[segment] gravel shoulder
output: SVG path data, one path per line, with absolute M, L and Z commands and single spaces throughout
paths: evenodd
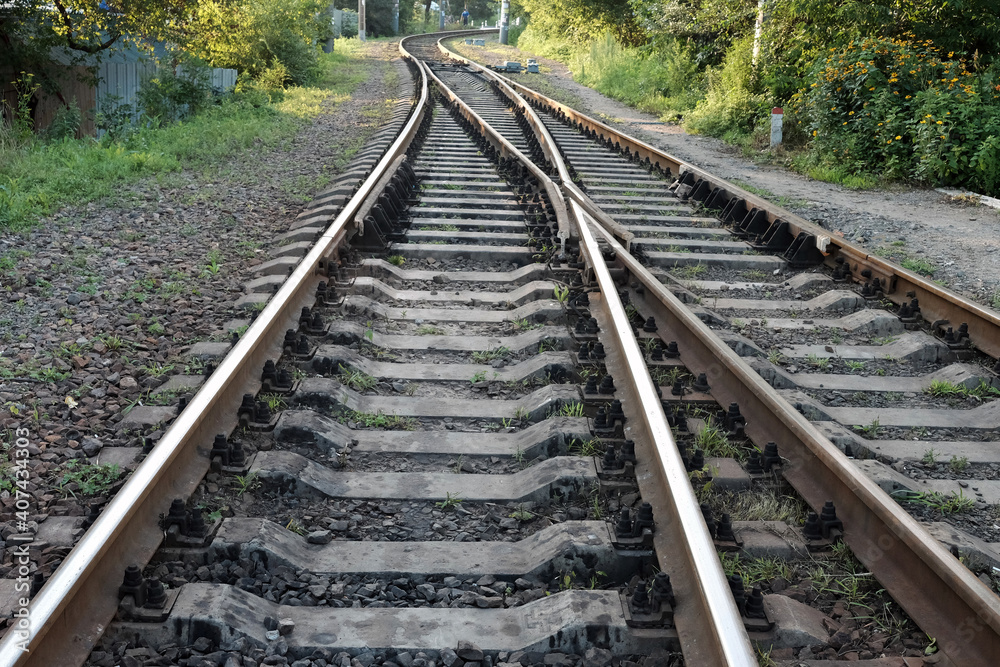
M 27 233 L 0 233 L 0 254 L 17 260 L 0 271 L 0 430 L 4 453 L 12 444 L 12 434 L 26 431 L 30 443 L 32 514 L 38 517 L 85 514 L 89 503 L 115 491 L 113 480 L 89 486 L 76 474 L 66 479 L 67 461 L 96 456 L 103 448 L 140 445 L 139 437 L 158 433 L 128 433 L 116 427 L 131 407 L 145 403 L 177 403 L 175 392 L 156 396 L 151 393 L 175 374 L 200 374 L 201 366 L 186 353 L 195 342 L 229 339 L 226 322 L 241 315 L 234 307 L 255 267 L 268 259 L 273 236 L 285 232 L 307 201 L 347 167 L 353 155 L 388 118 L 398 95 L 409 95 L 390 59 L 396 56 L 396 43 L 374 41 L 362 57 L 370 76 L 348 99 L 334 96 L 325 101 L 322 112 L 279 149 L 251 150 L 213 167 L 164 174 L 122 187 L 113 199 L 58 210 Z M 4 454 L 0 454 L 0 526 L 4 539 L 13 531 L 13 473 Z M 8 569 L 0 562 L 0 577 Z
M 873 251 L 881 249 L 895 260 L 925 260 L 936 266 L 932 278 L 958 293 L 985 305 L 1000 301 L 1000 210 L 954 198 L 932 189 L 897 185 L 877 190 L 859 191 L 812 179 L 779 166 L 749 159 L 738 148 L 711 137 L 689 134 L 676 124 L 661 122 L 656 116 L 640 112 L 572 80 L 572 73 L 564 63 L 538 57 L 542 73 L 513 75 L 518 81 L 579 110 L 721 178 L 776 195 L 768 198 L 794 213 Z M 501 50 L 487 38 L 487 50 L 459 45 L 456 50 L 485 64 L 495 64 L 504 56 L 522 61 L 534 55 L 508 47 Z

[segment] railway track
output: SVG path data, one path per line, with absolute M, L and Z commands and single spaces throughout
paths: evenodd
M 403 106 L 363 163 L 304 212 L 243 302 L 257 316 L 33 600 L 27 636 L 13 627 L 0 645 L 0 665 L 754 665 L 754 647 L 805 660 L 838 657 L 870 641 L 864 601 L 836 582 L 877 582 L 914 620 L 906 633 L 885 634 L 890 657 L 924 653 L 917 628 L 938 642 L 937 664 L 995 664 L 1000 659 L 1000 605 L 988 581 L 991 548 L 947 525 L 931 526 L 966 558 L 966 565 L 926 532 L 883 488 L 920 510 L 937 500 L 993 506 L 994 383 L 985 354 L 996 355 L 995 315 L 523 87 L 444 55 L 436 37 L 407 38 L 402 45 L 414 80 L 414 104 Z M 814 512 L 804 524 L 738 520 L 740 498 L 788 495 L 790 483 Z M 821 598 L 770 593 L 803 564 L 855 563 L 840 545 L 847 543 L 867 572 L 833 573 Z M 916 479 L 907 466 L 932 477 L 902 429 L 925 429 L 943 479 Z M 744 566 L 766 561 L 788 577 L 756 577 Z M 924 390 L 961 397 L 945 411 Z

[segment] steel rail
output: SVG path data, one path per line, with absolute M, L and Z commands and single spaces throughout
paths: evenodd
M 783 475 L 817 512 L 826 501 L 832 500 L 843 523 L 845 539 L 859 560 L 869 568 L 881 584 L 928 636 L 935 637 L 944 654 L 961 665 L 1000 665 L 1000 599 L 886 493 L 852 464 L 850 460 L 718 337 L 666 287 L 622 247 L 611 234 L 595 223 L 592 228 L 614 249 L 630 283 L 636 280 L 640 288 L 633 290 L 632 303 L 643 316 L 654 316 L 662 334 L 678 342 L 685 364 L 692 373 L 707 373 L 713 396 L 722 404 L 736 402 L 747 419 L 746 431 L 757 442 L 775 441 L 784 460 Z
M 609 350 L 609 372 L 613 369 L 619 397 L 628 416 L 629 434 L 641 449 L 636 471 L 643 499 L 652 504 L 658 523 L 654 541 L 659 564 L 671 577 L 680 608 L 674 617 L 686 664 L 712 666 L 756 665 L 757 660 L 708 529 L 658 395 L 613 278 L 603 258 L 597 241 L 585 219 L 585 212 L 579 203 L 571 200 L 570 207 L 579 226 L 580 247 L 600 289 L 599 303 L 605 312 L 604 333 L 613 343 L 610 349 L 620 350 L 621 358 L 614 364 Z
M 687 664 L 717 667 L 755 665 L 757 661 L 682 460 L 674 440 L 665 414 L 611 274 L 604 261 L 596 239 L 584 221 L 584 211 L 576 201 L 570 201 L 567 209 L 580 241 L 581 250 L 593 272 L 600 291 L 599 301 L 614 349 L 620 352 L 615 375 L 622 390 L 623 406 L 632 416 L 630 430 L 636 433 L 637 444 L 646 446 L 649 457 L 637 470 L 644 499 L 652 502 L 658 526 L 655 537 L 660 566 L 672 576 L 680 607 L 674 618 Z M 533 167 L 532 173 L 558 191 L 547 175 L 535 166 L 427 69 L 429 75 L 467 118 L 472 119 L 481 130 Z
M 523 164 L 544 188 L 555 213 L 558 223 L 558 236 L 564 243 L 571 235 L 568 213 L 559 188 L 538 166 L 491 126 L 459 97 L 431 71 L 428 65 L 422 61 L 418 61 L 428 77 L 437 85 L 440 93 L 459 106 L 459 112 L 488 138 L 504 157 L 514 157 Z
M 30 604 L 28 636 L 23 639 L 12 627 L 0 643 L 0 667 L 69 665 L 82 663 L 118 608 L 117 590 L 126 566 L 147 563 L 163 540 L 158 518 L 166 513 L 173 498 L 189 496 L 209 468 L 208 454 L 215 434 L 229 431 L 236 425 L 236 413 L 244 393 L 259 387 L 259 374 L 265 360 L 280 356 L 284 331 L 296 324 L 301 307 L 313 302 L 320 266 L 347 236 L 353 217 L 389 165 L 406 150 L 426 112 L 429 96 L 427 78 L 421 75 L 417 100 L 407 124 L 354 196 L 348 202 L 245 333 L 109 504 Z
M 919 299 L 921 314 L 927 322 L 942 325 L 948 324 L 955 327 L 964 322 L 968 324 L 970 338 L 976 348 L 994 358 L 1000 358 L 1000 313 L 995 312 L 894 263 L 872 254 L 862 247 L 834 235 L 829 231 L 756 195 L 716 177 L 701 169 L 557 101 L 543 95 L 520 83 L 496 73 L 492 73 L 526 98 L 553 109 L 584 128 L 594 131 L 602 138 L 610 137 L 641 158 L 648 158 L 652 164 L 667 168 L 679 176 L 688 173 L 720 190 L 719 204 L 724 204 L 733 199 L 744 200 L 748 209 L 753 208 L 766 212 L 768 224 L 780 219 L 788 223 L 793 237 L 804 231 L 814 236 L 818 249 L 824 253 L 826 265 L 834 266 L 838 257 L 842 257 L 856 282 L 879 278 L 886 280 L 885 296 L 896 304 L 908 303 L 913 298 Z M 581 203 L 587 211 L 608 229 L 607 214 L 597 215 L 579 197 L 585 195 L 569 182 L 564 184 L 570 196 Z M 454 58 L 469 62 L 465 58 L 450 51 L 443 44 L 439 47 Z M 613 231 L 618 238 L 625 240 L 618 228 Z M 863 276 L 862 272 L 870 272 L 871 276 Z
M 448 49 L 443 43 L 447 36 L 437 40 L 438 49 L 449 58 L 457 60 L 496 82 L 505 96 L 521 108 L 534 131 L 543 151 L 547 158 L 557 169 L 560 185 L 569 198 L 580 204 L 590 215 L 598 220 L 628 247 L 635 235 L 618 223 L 606 213 L 573 183 L 570 173 L 554 139 L 531 105 L 512 88 L 508 79 L 485 67 Z

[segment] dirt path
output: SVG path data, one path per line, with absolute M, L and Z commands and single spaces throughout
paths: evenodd
M 132 405 L 177 402 L 170 392 L 158 399 L 150 393 L 175 374 L 201 372 L 186 351 L 196 342 L 229 340 L 226 321 L 246 315 L 234 307 L 256 265 L 268 260 L 272 236 L 284 232 L 311 196 L 347 167 L 353 154 L 389 117 L 396 97 L 411 94 L 389 60 L 396 55 L 395 44 L 378 42 L 363 58 L 369 77 L 348 99 L 328 99 L 321 113 L 279 148 L 247 151 L 210 168 L 186 169 L 122 185 L 115 197 L 81 206 L 65 206 L 25 233 L 0 232 L 0 304 L 0 450 L 0 527 L 9 519 L 14 500 L 2 452 L 15 428 L 27 429 L 32 443 L 32 492 L 37 503 L 36 514 L 82 514 L 87 504 L 52 489 L 65 461 L 94 455 L 103 448 L 136 444 L 136 437 L 115 427 Z
M 925 259 L 936 267 L 932 278 L 954 291 L 986 305 L 1000 305 L 1000 212 L 989 207 L 953 201 L 948 196 L 934 190 L 901 186 L 875 191 L 856 191 L 809 178 L 778 166 L 758 163 L 742 156 L 739 149 L 714 138 L 688 134 L 677 125 L 660 122 L 655 116 L 640 112 L 573 81 L 567 65 L 539 57 L 544 74 L 521 74 L 517 80 L 576 108 L 719 177 L 778 195 L 777 202 L 789 210 L 874 251 L 880 249 L 898 261 Z M 490 64 L 500 59 L 500 51 L 486 50 L 480 61 Z M 503 54 L 521 54 L 521 62 L 530 55 L 513 49 Z

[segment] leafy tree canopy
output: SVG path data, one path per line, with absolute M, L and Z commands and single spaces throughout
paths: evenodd
M 16 41 L 41 43 L 47 47 L 60 46 L 81 53 L 94 54 L 104 50 L 121 41 L 154 40 L 168 38 L 172 30 L 179 26 L 197 4 L 196 0 L 116 0 L 109 2 L 98 0 L 11 0 L 0 12 L 0 37 L 9 47 Z

